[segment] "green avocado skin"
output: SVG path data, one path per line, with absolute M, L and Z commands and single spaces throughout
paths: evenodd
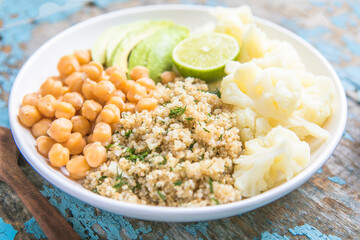
M 173 48 L 181 41 L 187 37 L 188 37 L 189 33 L 188 29 L 182 26 L 177 25 L 173 25 L 162 29 L 154 33 L 140 42 L 132 51 L 130 55 L 129 60 L 128 71 L 130 72 L 132 68 L 139 65 L 147 67 L 149 71 L 150 78 L 156 82 L 160 82 L 160 76 L 164 71 L 168 71 L 172 69 L 172 57 L 171 57 Z

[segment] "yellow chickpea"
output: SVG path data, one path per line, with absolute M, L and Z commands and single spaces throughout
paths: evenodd
M 66 102 L 58 101 L 55 105 L 55 117 L 58 118 L 63 118 L 70 119 L 74 116 L 76 111 L 72 104 Z
M 72 122 L 68 119 L 64 118 L 61 118 L 54 120 L 51 124 L 47 132 L 48 135 L 53 139 L 58 142 L 65 142 L 69 137 L 71 133 L 72 127 Z
M 71 120 L 71 121 L 73 125 L 72 131 L 81 133 L 82 136 L 86 136 L 90 129 L 90 123 L 84 116 L 80 116 L 80 115 L 78 116 L 74 116 Z
M 62 143 L 64 147 L 68 148 L 70 152 L 71 156 L 72 155 L 80 154 L 83 150 L 86 144 L 86 142 L 81 133 L 77 132 L 73 132 L 66 141 Z
M 136 104 L 132 103 L 125 103 L 124 106 L 123 112 L 128 112 L 135 113 Z
M 161 77 L 161 80 L 162 84 L 166 84 L 170 82 L 173 82 L 174 81 L 176 76 L 174 72 L 170 71 L 166 71 L 162 73 L 160 77 Z
M 101 63 L 94 61 L 92 61 L 90 62 L 89 63 L 90 66 L 95 66 L 99 71 L 101 76 L 104 70 L 103 65 Z
M 120 67 L 116 66 L 110 66 L 112 67 L 108 67 L 105 71 L 106 75 L 110 76 L 113 72 L 118 71 L 122 71 Z
M 86 142 L 87 144 L 92 143 L 94 142 L 92 136 L 93 138 L 93 134 L 91 134 L 86 137 Z M 86 145 L 85 148 L 84 147 L 83 152 L 85 152 Z
M 75 72 L 65 78 L 64 83 L 69 87 L 69 91 L 74 92 L 82 93 L 82 87 L 85 77 L 85 76 L 83 73 L 79 72 Z
M 88 120 L 93 121 L 94 121 L 102 109 L 102 105 L 97 102 L 93 100 L 86 100 L 83 105 L 81 109 L 82 116 L 86 117 Z
M 92 127 L 91 132 L 93 131 L 96 124 L 102 122 L 103 122 L 103 117 L 102 119 L 101 111 L 100 113 L 97 117 L 95 121 L 95 123 Z
M 132 80 L 137 80 L 141 78 L 148 77 L 149 77 L 149 71 L 146 67 L 142 66 L 136 66 L 130 71 L 129 75 Z
M 109 124 L 114 123 L 116 123 L 120 121 L 120 111 L 118 107 L 114 104 L 109 104 L 105 105 L 101 112 L 101 114 L 103 121 Z
M 125 85 L 121 87 L 121 88 L 120 90 L 125 94 L 135 85 L 135 81 L 133 80 L 127 80 Z
M 99 142 L 104 145 L 106 145 L 110 143 L 111 141 L 111 136 L 112 132 L 111 127 L 110 125 L 104 122 L 101 122 L 96 124 L 94 129 L 93 131 L 93 135 L 92 140 L 95 142 Z
M 102 146 L 100 142 L 95 142 L 90 144 L 89 144 L 84 148 L 84 152 L 85 158 L 87 162 L 89 165 L 90 166 L 94 168 L 99 166 L 106 161 L 106 150 L 104 146 Z
M 26 106 L 22 106 L 19 110 L 19 119 L 22 124 L 27 127 L 31 127 L 32 126 L 41 119 L 41 115 L 35 106 L 29 105 L 24 105 Z
M 74 107 L 76 111 L 80 110 L 83 104 L 84 100 L 84 98 L 80 93 L 76 92 L 70 92 L 72 93 L 68 93 L 63 96 L 62 101 L 65 102 L 69 103 Z
M 91 54 L 89 50 L 75 50 L 74 53 L 75 58 L 76 58 L 80 65 L 83 65 L 89 63 L 91 60 Z
M 109 81 L 110 81 L 115 85 L 116 89 L 121 89 L 125 86 L 127 81 L 126 74 L 124 72 L 116 70 L 110 76 Z
M 74 72 L 79 71 L 80 66 L 78 60 L 72 55 L 64 55 L 59 61 L 57 67 L 59 72 L 61 76 L 67 76 Z
M 49 152 L 48 157 L 50 162 L 53 167 L 61 167 L 66 165 L 69 160 L 70 156 L 70 154 L 69 149 L 68 149 L 61 144 L 59 143 L 55 143 L 51 148 Z
M 122 98 L 118 96 L 112 96 L 106 104 L 106 105 L 110 104 L 114 104 L 121 112 L 124 108 L 124 102 Z
M 62 82 L 51 77 L 50 77 L 40 86 L 40 90 L 41 96 L 52 95 L 56 98 L 60 96 L 61 95 L 63 90 L 63 86 Z
M 50 95 L 46 95 L 38 100 L 37 103 L 37 107 L 40 113 L 45 116 L 49 118 L 54 117 L 55 113 L 55 106 L 57 101 L 56 100 L 54 96 Z
M 93 92 L 94 94 L 97 98 L 98 99 L 102 101 L 108 101 L 115 91 L 116 90 L 115 86 L 112 82 L 108 81 L 101 81 L 94 87 Z
M 147 89 L 147 93 L 148 92 L 151 90 L 157 89 L 156 88 L 155 82 L 152 79 L 148 78 L 141 78 L 136 81 L 136 83 L 137 83 L 143 86 Z
M 39 153 L 46 157 L 48 157 L 48 154 L 51 148 L 56 142 L 56 141 L 51 138 L 47 136 L 41 136 L 36 139 L 36 146 L 38 150 Z
M 138 112 L 142 112 L 140 111 L 146 110 L 151 111 L 155 109 L 158 103 L 157 99 L 153 98 L 144 98 L 140 100 L 139 100 L 136 106 L 136 111 Z
M 88 65 L 84 65 L 81 67 L 81 71 L 85 73 L 91 80 L 96 81 L 96 82 L 100 80 L 101 74 L 99 71 L 99 69 L 95 66 L 87 64 Z
M 136 83 L 132 88 L 130 88 L 126 95 L 128 100 L 131 102 L 136 103 L 141 99 L 147 97 L 147 92 L 145 87 L 141 85 Z
M 31 131 L 32 133 L 36 138 L 41 136 L 45 136 L 47 135 L 47 131 L 49 128 L 52 122 L 50 119 L 42 119 L 36 123 L 31 127 Z
M 66 169 L 68 170 L 70 177 L 71 178 L 76 180 L 85 178 L 86 174 L 87 171 L 91 170 L 91 168 L 87 162 L 85 156 L 75 156 L 68 161 L 66 165 Z
M 89 79 L 86 79 L 84 83 L 82 85 L 82 93 L 85 99 L 95 99 L 95 94 L 94 96 L 93 91 L 97 84 L 93 81 Z
M 123 101 L 124 103 L 126 101 L 126 97 L 125 93 L 120 90 L 116 90 L 112 96 L 114 97 L 117 96 L 115 97 L 120 97 Z
M 61 95 L 57 98 L 59 99 L 60 98 L 65 94 L 70 92 L 69 87 L 65 86 L 63 86 L 61 90 Z
M 34 93 L 29 93 L 31 94 L 26 94 L 23 99 L 22 104 L 22 106 L 29 105 L 37 106 L 36 105 L 39 98 L 38 94 Z

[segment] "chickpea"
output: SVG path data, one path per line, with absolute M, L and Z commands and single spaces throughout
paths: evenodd
M 96 81 L 96 82 L 100 80 L 101 74 L 99 71 L 99 69 L 95 66 L 91 65 L 87 64 L 89 65 L 84 65 L 81 67 L 81 71 L 83 71 L 91 80 Z
M 126 101 L 126 97 L 125 93 L 124 93 L 120 90 L 116 90 L 112 96 L 114 97 L 115 96 L 120 97 L 123 101 L 124 103 Z
M 141 99 L 147 97 L 146 87 L 145 89 L 145 87 L 141 85 L 136 83 L 133 87 L 132 89 L 131 87 L 127 93 L 127 99 L 131 102 L 135 103 L 139 101 Z
M 52 95 L 56 98 L 60 96 L 61 95 L 63 90 L 63 86 L 62 82 L 58 80 L 54 80 L 54 78 L 50 77 L 40 86 L 40 90 L 41 96 Z
M 68 119 L 64 118 L 60 118 L 55 120 L 51 123 L 49 130 L 48 128 L 47 134 L 53 139 L 58 142 L 65 142 L 69 137 L 71 133 L 72 127 L 72 122 Z
M 136 83 L 137 83 L 143 86 L 147 89 L 147 93 L 148 92 L 151 90 L 157 89 L 156 88 L 155 82 L 152 79 L 148 78 L 141 78 L 136 81 Z
M 160 77 L 161 77 L 161 80 L 162 84 L 166 84 L 170 82 L 173 82 L 174 81 L 176 76 L 174 72 L 170 71 L 166 71 L 162 73 Z
M 45 136 L 47 135 L 47 131 L 49 128 L 52 122 L 50 119 L 42 119 L 36 123 L 31 127 L 31 131 L 32 133 L 36 138 L 41 136 Z
M 140 100 L 139 100 L 136 106 L 136 111 L 138 112 L 142 112 L 140 111 L 146 110 L 151 111 L 155 109 L 158 103 L 157 99 L 153 98 L 144 98 Z
M 69 87 L 69 91 L 73 92 L 77 92 L 81 93 L 82 91 L 82 87 L 84 80 L 85 77 L 83 73 L 79 72 L 75 72 L 65 78 L 64 83 Z
M 93 140 L 93 134 L 91 134 L 87 136 L 86 139 L 87 144 L 95 142 Z M 84 147 L 83 152 L 85 152 L 86 145 L 85 148 Z
M 90 167 L 94 167 L 92 168 L 98 167 L 103 163 L 106 161 L 106 148 L 103 146 L 102 146 L 100 142 L 95 142 L 90 144 L 89 144 L 84 148 L 84 152 L 85 158 Z
M 88 120 L 93 121 L 95 120 L 97 116 L 100 112 L 102 110 L 102 106 L 100 104 L 93 100 L 86 100 L 83 105 L 81 109 L 82 115 L 88 119 Z
M 118 107 L 114 104 L 107 104 L 103 109 L 101 112 L 101 114 L 103 121 L 109 124 L 112 123 L 116 123 L 120 121 L 120 111 Z
M 132 103 L 125 103 L 124 106 L 123 112 L 128 112 L 135 113 L 136 104 Z
M 46 95 L 38 100 L 37 103 L 37 107 L 40 113 L 45 116 L 49 118 L 54 117 L 55 113 L 55 106 L 57 101 L 56 100 L 54 96 L 50 95 Z
M 148 77 L 149 77 L 149 71 L 146 67 L 142 66 L 136 66 L 130 71 L 129 75 L 132 80 L 137 80 L 141 78 Z
M 108 67 L 105 71 L 106 75 L 110 76 L 113 72 L 118 71 L 122 72 L 120 71 L 122 71 L 120 67 L 116 66 L 110 66 L 112 67 Z
M 72 93 L 68 93 L 63 96 L 62 101 L 69 103 L 74 107 L 76 111 L 80 110 L 82 106 L 84 101 L 84 97 L 80 94 L 77 92 L 70 92 Z
M 126 94 L 132 87 L 133 89 L 134 84 L 135 86 L 135 81 L 131 80 L 128 80 L 124 86 L 122 86 L 121 91 Z
M 59 61 L 57 67 L 59 72 L 61 76 L 67 76 L 74 72 L 79 71 L 80 66 L 78 60 L 72 55 L 64 55 Z
M 92 127 L 92 131 L 93 131 L 96 124 L 98 123 L 103 122 L 103 117 L 102 119 L 101 111 L 100 113 L 97 117 L 95 121 L 95 123 Z
M 63 86 L 61 90 L 61 95 L 57 98 L 59 99 L 60 97 L 61 99 L 63 95 L 70 92 L 69 87 L 65 86 Z
M 36 106 L 38 99 L 39 99 L 38 94 L 34 93 L 29 93 L 31 94 L 26 94 L 23 99 L 22 102 L 22 106 L 29 105 L 31 105 Z
M 91 170 L 91 168 L 87 162 L 85 156 L 75 156 L 68 161 L 66 165 L 66 169 L 67 169 L 70 175 L 70 179 L 71 178 L 76 180 L 85 178 L 86 174 L 87 171 Z
M 110 76 L 109 81 L 110 81 L 115 85 L 116 89 L 120 89 L 124 87 L 125 86 L 127 81 L 126 74 L 124 72 L 116 70 Z
M 90 129 L 90 122 L 83 116 L 82 116 L 78 115 L 80 116 L 73 116 L 75 117 L 71 118 L 71 121 L 73 125 L 72 131 L 74 132 L 78 132 L 82 134 L 82 136 L 86 136 Z
M 93 81 L 89 79 L 86 79 L 84 83 L 82 85 L 82 93 L 86 100 L 87 99 L 95 99 L 95 94 L 94 96 L 93 91 L 96 85 L 97 85 L 96 82 Z
M 57 167 L 61 167 L 67 164 L 68 160 L 69 162 L 70 154 L 69 149 L 68 149 L 60 144 L 61 143 L 55 143 L 51 148 L 48 155 L 49 160 L 52 166 Z
M 75 58 L 76 58 L 80 65 L 83 65 L 89 63 L 91 60 L 91 54 L 89 50 L 75 50 L 74 53 Z
M 103 71 L 104 71 L 103 66 L 101 63 L 94 61 L 92 61 L 87 65 L 94 66 L 99 70 L 100 74 L 100 77 L 102 75 Z
M 112 82 L 108 81 L 101 81 L 94 87 L 93 92 L 94 94 L 97 98 L 98 99 L 102 101 L 108 101 L 115 91 L 116 90 L 115 86 Z
M 58 101 L 55 105 L 55 117 L 58 118 L 62 118 L 71 119 L 75 114 L 75 109 L 72 104 L 66 102 Z
M 110 104 L 114 104 L 121 112 L 124 108 L 124 102 L 122 98 L 118 96 L 112 96 L 106 104 L 106 105 Z
M 41 115 L 35 106 L 29 105 L 24 105 L 26 106 L 22 106 L 19 110 L 19 119 L 21 123 L 27 127 L 31 127 L 32 126 L 41 119 Z
M 51 148 L 56 142 L 56 141 L 51 138 L 47 136 L 41 136 L 36 139 L 36 146 L 40 154 L 44 155 L 42 156 L 48 157 L 48 154 Z
M 96 124 L 94 129 L 93 134 L 92 140 L 95 142 L 99 142 L 104 145 L 106 145 L 111 142 L 111 136 L 112 132 L 111 127 L 110 125 L 104 122 L 101 122 Z
M 86 142 L 81 133 L 77 132 L 73 132 L 69 137 L 63 144 L 63 146 L 69 149 L 71 155 L 73 155 L 80 154 L 83 150 L 86 144 Z

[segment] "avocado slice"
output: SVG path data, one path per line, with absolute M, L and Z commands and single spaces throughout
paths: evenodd
M 168 21 L 151 21 L 140 28 L 133 30 L 126 34 L 126 36 L 121 40 L 117 46 L 115 51 L 107 64 L 109 66 L 118 66 L 123 69 L 127 70 L 128 64 L 128 58 L 131 51 L 136 45 L 149 36 L 158 31 L 168 26 L 173 25 L 173 23 Z
M 108 43 L 111 38 L 111 36 L 115 34 L 118 30 L 122 28 L 124 26 L 122 26 L 116 25 L 118 26 L 114 26 L 106 30 L 99 36 L 93 45 L 91 49 L 91 55 L 93 60 L 102 63 L 100 64 L 104 64 L 106 59 L 106 48 Z
M 147 38 L 137 45 L 131 53 L 129 60 L 129 71 L 134 67 L 138 65 L 146 66 L 149 70 L 150 76 L 154 81 L 159 82 L 161 73 L 172 69 L 172 60 L 171 56 L 173 48 L 181 41 L 187 37 L 189 33 L 188 29 L 182 26 L 178 25 L 173 25 L 165 28 L 153 34 Z

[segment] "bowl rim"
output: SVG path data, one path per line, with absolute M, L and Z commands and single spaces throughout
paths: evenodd
M 85 26 L 90 25 L 100 20 L 110 19 L 118 16 L 145 12 L 165 10 L 190 10 L 207 11 L 215 7 L 209 6 L 178 4 L 162 4 L 122 9 L 107 13 L 88 19 L 68 28 L 57 34 L 47 41 L 30 56 L 20 70 L 13 84 L 9 98 L 9 113 L 10 127 L 16 144 L 25 158 L 34 169 L 45 179 L 53 185 L 70 195 L 88 204 L 113 213 L 120 214 L 116 209 L 126 208 L 128 212 L 135 211 L 140 213 L 132 215 L 125 214 L 125 216 L 146 220 L 169 219 L 182 222 L 206 219 L 217 219 L 216 214 L 221 214 L 221 212 L 231 212 L 227 216 L 235 215 L 238 212 L 247 212 L 274 201 L 294 190 L 307 181 L 329 158 L 341 139 L 346 124 L 347 116 L 347 105 L 345 93 L 339 78 L 334 69 L 326 59 L 312 46 L 308 42 L 289 30 L 268 20 L 254 16 L 255 22 L 260 23 L 281 32 L 297 41 L 303 45 L 317 56 L 329 71 L 333 80 L 335 87 L 339 89 L 339 109 L 341 117 L 337 128 L 334 135 L 329 141 L 327 145 L 326 151 L 322 151 L 314 161 L 293 178 L 282 184 L 253 197 L 230 203 L 211 206 L 197 207 L 172 207 L 145 205 L 125 202 L 105 197 L 92 192 L 84 188 L 80 191 L 77 191 L 78 188 L 68 182 L 62 180 L 62 178 L 52 174 L 44 167 L 44 163 L 37 158 L 31 150 L 26 148 L 25 141 L 21 136 L 21 125 L 16 123 L 18 121 L 17 117 L 18 107 L 15 103 L 16 96 L 15 92 L 25 72 L 45 49 L 60 37 Z M 155 213 L 163 216 L 152 216 Z

